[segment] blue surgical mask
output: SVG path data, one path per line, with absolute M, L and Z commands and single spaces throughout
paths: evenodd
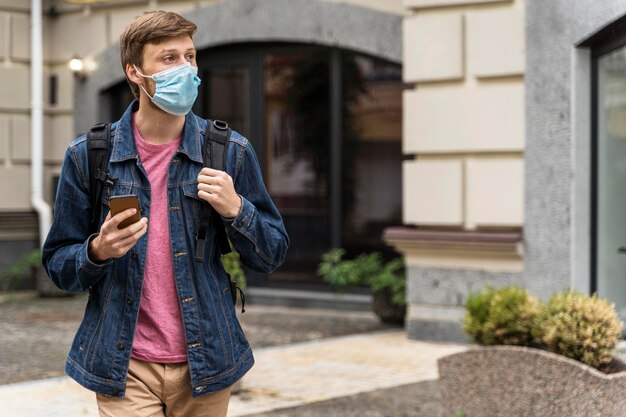
M 198 69 L 187 62 L 183 64 L 154 74 L 150 76 L 142 74 L 135 65 L 135 68 L 141 77 L 151 78 L 155 81 L 156 89 L 154 95 L 150 96 L 142 85 L 140 86 L 148 96 L 154 104 L 166 112 L 175 115 L 182 116 L 187 114 L 191 109 L 197 97 L 198 91 L 198 87 L 202 81 L 197 75 Z

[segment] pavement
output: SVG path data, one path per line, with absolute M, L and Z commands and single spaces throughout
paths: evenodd
M 248 416 L 306 405 L 328 400 L 397 387 L 418 382 L 436 380 L 438 376 L 437 361 L 440 357 L 466 350 L 468 346 L 462 345 L 409 340 L 402 329 L 394 329 L 293 344 L 255 349 L 256 364 L 243 379 L 241 391 L 231 398 L 228 417 Z M 62 377 L 4 385 L 0 385 L 0 417 L 98 417 L 94 394 L 66 377 Z

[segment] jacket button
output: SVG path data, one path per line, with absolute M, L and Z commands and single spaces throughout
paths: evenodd
M 131 254 L 131 258 L 133 259 L 137 259 L 137 254 L 136 252 L 132 252 Z
M 129 297 L 127 299 L 127 303 L 128 305 L 132 305 L 133 304 L 133 300 Z
M 117 348 L 117 349 L 121 351 L 125 349 L 125 344 L 123 343 L 118 343 Z
M 113 395 L 117 395 L 119 392 L 120 391 L 116 388 L 114 388 L 111 390 L 111 394 Z

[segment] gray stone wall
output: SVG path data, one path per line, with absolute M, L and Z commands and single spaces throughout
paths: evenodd
M 526 182 L 525 203 L 525 262 L 524 285 L 535 295 L 546 298 L 556 291 L 570 287 L 585 291 L 589 290 L 590 197 L 589 147 L 590 135 L 590 58 L 588 52 L 576 46 L 583 40 L 626 13 L 626 3 L 621 0 L 604 0 L 600 2 L 592 0 L 528 0 L 526 18 L 527 27 L 526 38 L 527 52 L 526 75 L 526 129 L 525 178 Z
M 469 340 L 462 329 L 463 306 L 471 293 L 480 291 L 486 286 L 499 287 L 522 284 L 521 274 L 509 272 L 495 272 L 478 270 L 431 268 L 409 266 L 407 272 L 407 302 L 409 306 L 409 311 L 406 323 L 407 336 L 414 339 L 465 342 Z

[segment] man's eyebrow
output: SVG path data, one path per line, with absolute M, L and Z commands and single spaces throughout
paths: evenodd
M 158 52 L 160 53 L 157 54 L 170 53 L 174 53 L 178 52 L 178 49 L 164 49 Z M 196 52 L 196 48 L 192 47 L 190 48 L 189 48 L 184 52 Z

